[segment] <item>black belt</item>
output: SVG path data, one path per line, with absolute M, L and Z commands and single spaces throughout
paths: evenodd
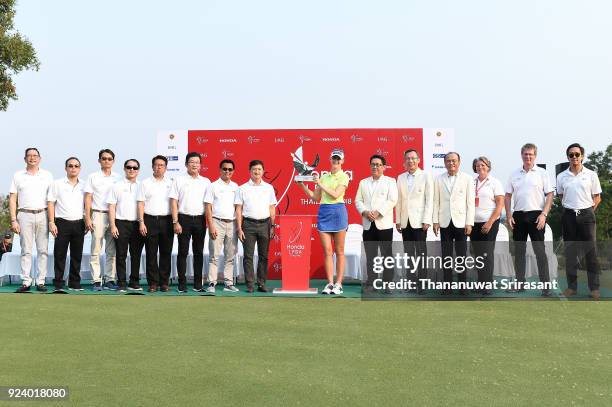
M 59 217 L 55 218 L 56 223 L 59 220 L 65 222 L 83 222 L 84 220 L 85 219 L 69 220 L 65 219 L 65 218 L 64 218 Z
M 249 221 L 255 223 L 268 223 L 270 222 L 270 218 L 269 217 L 264 219 L 256 219 L 245 217 L 244 219 L 245 221 Z
M 218 220 L 225 223 L 231 223 L 235 221 L 232 219 L 225 219 L 214 217 L 213 218 L 213 219 Z M 246 217 L 245 219 L 247 219 Z
M 145 213 L 144 216 L 145 217 L 152 219 L 164 220 L 168 218 L 171 218 L 171 215 L 150 215 Z
M 35 214 L 41 213 L 42 212 L 47 210 L 45 209 L 38 209 L 34 210 L 28 209 L 18 209 L 18 212 L 22 212 L 26 213 Z
M 593 211 L 593 208 L 591 207 L 587 208 L 581 209 L 575 209 L 565 208 L 563 209 L 567 212 L 572 212 L 577 216 L 581 214 L 582 213 L 590 212 Z
M 107 214 L 108 212 L 108 210 L 104 210 L 92 209 L 93 212 L 103 213 Z

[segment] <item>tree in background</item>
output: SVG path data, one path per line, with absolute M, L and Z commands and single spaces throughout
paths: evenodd
M 6 111 L 10 100 L 17 100 L 16 88 L 13 82 L 12 76 L 19 73 L 24 70 L 28 70 L 33 69 L 38 70 L 40 64 L 36 56 L 36 52 L 29 40 L 21 35 L 19 32 L 14 30 L 13 19 L 15 15 L 15 8 L 16 0 L 0 0 L 0 111 Z
M 0 234 L 4 236 L 4 233 L 10 232 L 10 216 L 8 206 L 8 196 L 0 195 Z
M 603 151 L 597 151 L 587 155 L 587 160 L 584 165 L 598 174 L 602 189 L 602 201 L 598 208 L 596 213 L 597 221 L 597 241 L 612 240 L 612 143 Z M 561 239 L 561 223 L 562 207 L 559 198 L 555 197 L 552 209 L 547 219 L 550 226 L 553 231 L 554 239 L 557 240 Z

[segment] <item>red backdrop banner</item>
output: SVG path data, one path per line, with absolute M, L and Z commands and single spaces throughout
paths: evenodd
M 342 147 L 345 152 L 345 162 L 343 168 L 351 180 L 345 195 L 345 201 L 349 215 L 349 223 L 361 224 L 361 219 L 354 206 L 354 199 L 360 179 L 370 176 L 369 157 L 374 154 L 384 156 L 387 162 L 386 175 L 395 177 L 403 171 L 403 152 L 411 148 L 417 150 L 423 158 L 423 128 L 404 128 L 402 129 L 338 129 L 242 130 L 188 130 L 188 150 L 199 152 L 203 159 L 201 174 L 214 181 L 219 177 L 219 163 L 223 158 L 232 159 L 236 164 L 236 171 L 232 179 L 240 185 L 249 179 L 248 165 L 250 160 L 257 159 L 262 160 L 265 165 L 264 180 L 273 185 L 278 200 L 277 213 L 293 215 L 315 215 L 312 227 L 316 229 L 316 218 L 318 203 L 310 201 L 292 180 L 295 175 L 292 154 L 301 146 L 303 150 L 303 159 L 309 163 L 313 162 L 317 153 L 320 157 L 320 161 L 315 171 L 321 174 L 330 170 L 329 156 L 333 148 Z M 311 278 L 324 278 L 323 259 L 318 233 L 313 232 L 311 267 Z M 278 236 L 271 245 L 269 256 L 269 279 L 279 279 L 282 272 L 280 242 Z

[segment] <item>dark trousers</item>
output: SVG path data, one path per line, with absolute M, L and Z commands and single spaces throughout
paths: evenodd
M 367 268 L 367 275 L 366 286 L 372 286 L 376 276 L 374 272 L 374 260 L 380 249 L 380 255 L 384 257 L 392 257 L 393 255 L 392 251 L 393 229 L 389 229 L 379 230 L 374 222 L 372 222 L 368 230 L 363 230 L 363 234 L 362 232 L 365 251 Z M 383 271 L 383 281 L 389 282 L 393 281 L 394 272 L 394 268 L 389 268 L 385 267 Z
M 262 221 L 256 221 L 244 218 L 242 228 L 245 236 L 243 244 L 244 253 L 243 266 L 247 287 L 253 287 L 254 283 L 254 257 L 255 243 L 257 243 L 258 256 L 257 275 L 257 284 L 260 286 L 265 285 L 267 278 L 269 242 L 270 240 L 270 219 Z
M 59 289 L 63 288 L 64 282 L 64 274 L 68 249 L 70 249 L 70 269 L 69 273 L 68 286 L 72 288 L 76 288 L 80 287 L 80 271 L 82 256 L 85 231 L 85 225 L 84 220 L 71 221 L 56 217 L 55 222 L 58 232 L 54 245 L 54 286 Z
M 491 228 L 487 234 L 484 234 L 481 230 L 485 222 L 481 222 L 475 223 L 470 236 L 471 246 L 473 246 L 475 258 L 482 257 L 484 265 L 482 268 L 477 267 L 478 277 L 478 282 L 493 282 L 494 261 L 495 259 L 494 251 L 500 222 L 499 219 L 493 223 Z
M 414 258 L 422 257 L 423 262 L 419 264 L 417 270 L 410 270 L 410 274 L 406 277 L 411 281 L 424 281 L 427 277 L 427 270 L 425 262 L 427 258 L 427 248 L 426 244 L 427 232 L 420 228 L 413 228 L 408 221 L 408 224 L 406 228 L 402 229 L 402 237 L 405 254 Z
M 194 279 L 193 284 L 195 289 L 202 289 L 203 251 L 206 229 L 205 221 L 203 215 L 197 216 L 178 214 L 178 221 L 182 228 L 182 232 L 178 237 L 178 249 L 177 266 L 178 282 L 180 286 L 186 285 L 186 277 L 187 259 L 189 251 L 189 244 L 191 239 L 192 244 L 193 266 Z
M 579 210 L 579 213 L 573 210 L 565 209 L 562 216 L 562 231 L 565 248 L 566 264 L 566 275 L 569 289 L 577 290 L 577 282 L 578 258 L 584 256 L 586 264 L 587 270 L 588 285 L 590 290 L 598 290 L 600 285 L 599 280 L 599 276 L 600 270 L 597 256 L 596 237 L 596 218 L 593 208 Z
M 130 254 L 130 266 L 131 270 L 129 279 L 131 283 L 138 283 L 140 279 L 140 265 L 141 255 L 144 244 L 144 237 L 140 234 L 139 227 L 139 222 L 133 221 L 121 220 L 117 219 L 115 223 L 119 232 L 119 237 L 115 239 L 116 255 L 116 267 L 119 286 L 126 285 L 126 265 L 128 249 Z
M 465 234 L 465 228 L 458 228 L 454 226 L 452 220 L 448 226 L 448 227 L 440 229 L 441 237 L 441 247 L 443 264 L 444 282 L 453 282 L 453 268 L 448 266 L 447 257 L 461 257 L 465 258 L 467 254 L 467 237 Z M 457 273 L 458 281 L 466 281 L 466 272 Z M 453 256 L 453 248 L 454 246 L 455 256 Z
M 146 260 L 146 268 L 147 280 L 149 285 L 159 285 L 164 286 L 169 284 L 171 268 L 171 258 L 174 235 L 171 215 L 163 216 L 152 216 L 145 214 L 144 218 L 144 222 L 147 229 L 147 235 L 145 240 Z M 159 252 L 159 266 L 158 263 L 158 250 Z
M 539 230 L 538 231 L 536 221 L 542 211 L 517 211 L 512 214 L 515 224 L 513 232 L 513 239 L 515 243 L 515 262 L 516 278 L 518 282 L 525 282 L 526 264 L 526 259 L 525 257 L 527 237 L 529 236 L 537 261 L 539 278 L 541 282 L 549 282 L 549 269 L 548 260 L 546 256 L 544 241 L 545 229 Z

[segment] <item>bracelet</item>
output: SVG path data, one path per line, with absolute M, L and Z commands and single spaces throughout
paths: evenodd
M 546 217 L 547 217 L 547 214 L 542 212 L 541 215 L 542 215 Z

